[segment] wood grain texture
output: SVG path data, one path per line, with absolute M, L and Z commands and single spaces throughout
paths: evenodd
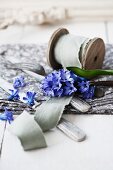
M 34 170 L 40 169 L 41 170 L 68 170 L 68 169 L 72 170 L 76 169 L 81 170 L 85 169 L 90 170 L 101 170 L 99 169 L 107 170 L 105 169 L 113 170 L 113 135 L 112 136 L 113 128 L 113 116 L 101 115 L 94 115 L 96 116 L 90 115 L 65 115 L 66 118 L 71 121 L 85 131 L 87 136 L 86 141 L 78 143 L 71 140 L 65 135 L 58 130 L 54 129 L 49 132 L 45 134 L 49 147 L 45 149 L 42 149 L 25 152 L 24 151 L 18 139 L 7 130 L 10 126 L 8 123 L 7 129 L 5 134 L 5 138 L 2 152 L 2 156 L 0 162 L 0 170 L 25 170 L 25 169 L 29 170 L 33 169 Z
M 32 0 L 26 1 L 27 0 L 22 1 L 22 0 L 18 2 L 17 0 L 9 0 L 11 1 L 4 0 L 6 1 L 1 1 L 1 10 L 2 12 L 5 7 L 6 11 L 3 13 L 7 12 L 8 9 L 14 9 L 14 10 L 19 8 L 26 9 L 26 8 L 30 9 L 34 8 L 36 11 L 36 9 L 43 10 L 48 9 L 52 7 L 57 6 L 62 8 L 66 7 L 68 11 L 69 16 L 73 16 L 79 21 L 81 20 L 79 19 L 86 20 L 91 20 L 89 21 L 96 20 L 101 20 L 103 21 L 112 19 L 113 15 L 113 9 L 112 11 L 113 5 L 113 1 L 111 0 L 106 1 L 104 0 L 101 3 L 101 0 L 97 1 L 89 0 L 83 0 L 85 1 L 79 0 L 80 1 L 74 0 L 76 1 L 70 0 L 72 1 L 67 0 L 65 4 L 65 1 L 63 0 L 58 0 L 57 3 L 53 0 L 46 0 L 41 1 L 37 0 L 30 1 Z
M 0 156 L 1 158 L 3 144 L 5 132 L 6 126 L 6 122 L 5 121 L 1 121 L 0 119 Z

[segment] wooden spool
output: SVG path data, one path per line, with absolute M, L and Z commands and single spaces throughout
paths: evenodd
M 89 41 L 86 46 L 84 52 L 83 56 L 81 57 L 80 61 L 82 65 L 82 68 L 87 69 L 98 69 L 102 67 L 103 62 L 105 54 L 105 46 L 104 41 L 100 38 L 94 38 L 90 40 Z M 60 28 L 56 30 L 52 35 L 49 41 L 47 55 L 47 60 L 49 65 L 54 69 L 58 69 L 62 68 L 62 67 L 61 63 L 59 63 L 56 61 L 54 52 L 55 46 L 60 37 L 64 35 L 69 34 L 69 31 L 67 29 L 63 28 Z

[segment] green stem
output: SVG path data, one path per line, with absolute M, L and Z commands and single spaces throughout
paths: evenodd
M 113 75 L 113 70 L 103 70 L 99 69 L 93 70 L 86 70 L 76 67 L 67 67 L 68 70 L 73 71 L 76 75 L 86 78 L 90 79 L 96 77 L 100 75 Z

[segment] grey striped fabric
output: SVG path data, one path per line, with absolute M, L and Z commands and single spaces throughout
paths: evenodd
M 25 93 L 28 89 L 30 89 L 35 91 L 39 91 L 38 92 L 37 98 L 40 99 L 45 99 L 45 98 L 42 94 L 39 87 L 39 83 L 37 83 L 34 79 L 30 77 L 20 70 L 17 70 L 13 69 L 13 64 L 11 63 L 19 63 L 19 64 L 24 62 L 35 63 L 35 64 L 40 63 L 44 68 L 47 74 L 52 70 L 48 65 L 47 63 L 46 56 L 47 44 L 37 45 L 39 44 L 17 44 L 13 45 L 9 44 L 4 44 L 6 45 L 0 45 L 0 76 L 10 82 L 13 82 L 13 79 L 19 75 L 24 75 L 26 80 L 30 83 L 29 84 L 26 88 L 24 88 Z M 88 100 L 87 102 L 88 102 L 92 105 L 92 109 L 87 113 L 90 114 L 113 114 L 113 88 L 109 87 L 111 88 L 104 88 L 105 94 L 105 96 L 100 98 L 96 98 L 92 100 Z M 103 65 L 103 69 L 113 69 L 113 45 L 111 44 L 106 44 L 106 50 L 105 59 Z M 1 89 L 0 90 L 0 99 L 6 98 L 8 94 Z M 98 79 L 107 80 L 113 80 L 113 77 L 111 76 L 105 76 Z M 78 111 L 74 110 L 73 112 L 76 113 L 78 113 Z M 0 104 L 0 109 L 2 109 L 1 102 Z M 72 111 L 69 109 L 67 109 L 68 112 Z M 19 113 L 19 111 L 15 114 L 19 114 L 21 111 Z

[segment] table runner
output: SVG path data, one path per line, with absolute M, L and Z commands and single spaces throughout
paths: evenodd
M 25 78 L 29 83 L 29 85 L 23 89 L 25 93 L 28 89 L 38 92 L 37 94 L 37 98 L 40 99 L 45 99 L 48 97 L 44 97 L 41 92 L 39 85 L 41 85 L 33 78 L 32 78 L 20 70 L 16 70 L 12 68 L 12 63 L 28 62 L 29 60 L 29 63 L 40 63 L 44 68 L 47 75 L 52 69 L 48 66 L 47 62 L 46 57 L 47 44 L 3 44 L 5 45 L 0 45 L 0 76 L 12 83 L 14 78 L 18 76 L 19 75 L 23 75 Z M 92 109 L 88 112 L 84 114 L 113 114 L 113 88 L 109 87 L 110 88 L 106 87 L 105 89 L 104 87 L 105 94 L 103 97 L 99 98 L 95 98 L 92 100 L 88 100 L 86 101 L 92 105 Z M 106 52 L 104 61 L 103 65 L 103 69 L 113 69 L 113 59 L 112 61 L 113 53 L 113 45 L 111 44 L 106 44 Z M 7 98 L 7 93 L 5 92 L 0 88 L 0 99 Z M 67 113 L 73 113 L 75 114 L 79 112 L 76 110 L 72 110 L 71 106 L 66 108 Z M 112 80 L 113 78 L 113 76 L 105 76 L 98 79 L 107 80 Z M 19 112 L 15 112 L 15 114 L 19 114 L 23 111 L 19 110 L 17 111 Z

